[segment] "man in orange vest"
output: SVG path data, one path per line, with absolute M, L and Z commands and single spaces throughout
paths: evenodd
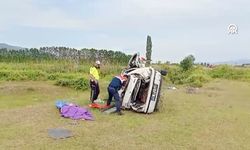
M 114 77 L 108 87 L 109 98 L 108 99 L 107 103 L 107 107 L 111 105 L 110 104 L 112 100 L 113 96 L 115 100 L 116 112 L 119 115 L 123 115 L 123 113 L 121 111 L 121 99 L 118 92 L 125 83 L 127 81 L 128 77 L 128 75 L 126 74 L 121 74 L 123 75 L 116 76 Z

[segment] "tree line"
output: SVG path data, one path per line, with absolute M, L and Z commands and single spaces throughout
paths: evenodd
M 131 56 L 119 51 L 108 50 L 102 49 L 103 50 L 99 50 L 92 48 L 91 49 L 85 48 L 78 50 L 73 48 L 63 47 L 42 47 L 38 49 L 36 48 L 25 49 L 15 50 L 0 49 L 0 61 L 3 62 L 22 62 L 31 61 L 62 60 L 67 60 L 72 61 L 78 63 L 91 63 L 95 61 L 96 60 L 100 60 L 103 64 L 113 63 L 126 64 L 129 60 Z

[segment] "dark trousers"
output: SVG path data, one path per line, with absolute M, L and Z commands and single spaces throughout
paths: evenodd
M 91 93 L 90 94 L 90 100 L 92 103 L 97 99 L 100 92 L 100 90 L 98 82 L 92 81 L 90 80 Z
M 116 111 L 119 112 L 120 112 L 121 108 L 121 104 L 120 97 L 118 93 L 118 92 L 119 91 L 114 88 L 109 86 L 108 89 L 109 99 L 108 97 L 107 105 L 111 105 L 109 104 L 111 103 L 113 96 L 115 100 Z

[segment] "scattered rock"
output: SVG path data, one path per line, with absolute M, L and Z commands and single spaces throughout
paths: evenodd
M 208 87 L 205 89 L 210 90 L 216 91 L 220 91 L 223 90 L 219 87 Z
M 176 90 L 177 88 L 173 86 L 168 86 L 167 89 L 170 90 Z
M 25 90 L 30 91 L 35 91 L 35 89 L 31 87 L 29 87 Z
M 79 125 L 79 122 L 76 120 L 72 120 L 74 121 L 69 122 L 69 125 L 75 125 L 73 126 L 78 125 Z
M 52 128 L 54 129 L 50 129 L 49 128 L 48 133 L 51 138 L 58 139 L 62 139 L 72 137 L 73 135 L 71 131 L 66 129 L 56 128 Z
M 186 89 L 186 93 L 191 94 L 197 94 L 199 89 L 200 88 L 189 87 Z

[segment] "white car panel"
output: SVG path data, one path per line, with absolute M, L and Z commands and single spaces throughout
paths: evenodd
M 131 109 L 137 112 L 150 113 L 154 112 L 156 108 L 159 98 L 160 94 L 158 93 L 160 92 L 162 76 L 160 72 L 151 67 L 141 67 L 144 65 L 140 65 L 139 59 L 139 54 L 134 54 L 130 60 L 128 65 L 128 69 L 124 71 L 128 76 L 129 74 L 129 79 L 125 91 L 121 90 L 121 92 L 124 92 L 124 96 L 122 98 L 122 107 L 126 109 Z M 147 95 L 146 97 L 144 96 Z
M 158 93 L 160 90 L 159 91 L 161 79 L 161 74 L 158 72 L 156 72 L 155 77 L 153 83 L 154 84 L 151 93 L 151 97 L 149 98 L 149 102 L 148 111 L 147 109 L 146 113 L 152 113 L 155 109 L 157 103 Z
M 138 78 L 136 78 L 133 74 L 132 76 L 131 74 L 130 79 L 128 84 L 123 98 L 122 105 L 124 108 L 130 108 L 130 102 L 133 90 L 134 90 L 135 85 L 138 80 Z

